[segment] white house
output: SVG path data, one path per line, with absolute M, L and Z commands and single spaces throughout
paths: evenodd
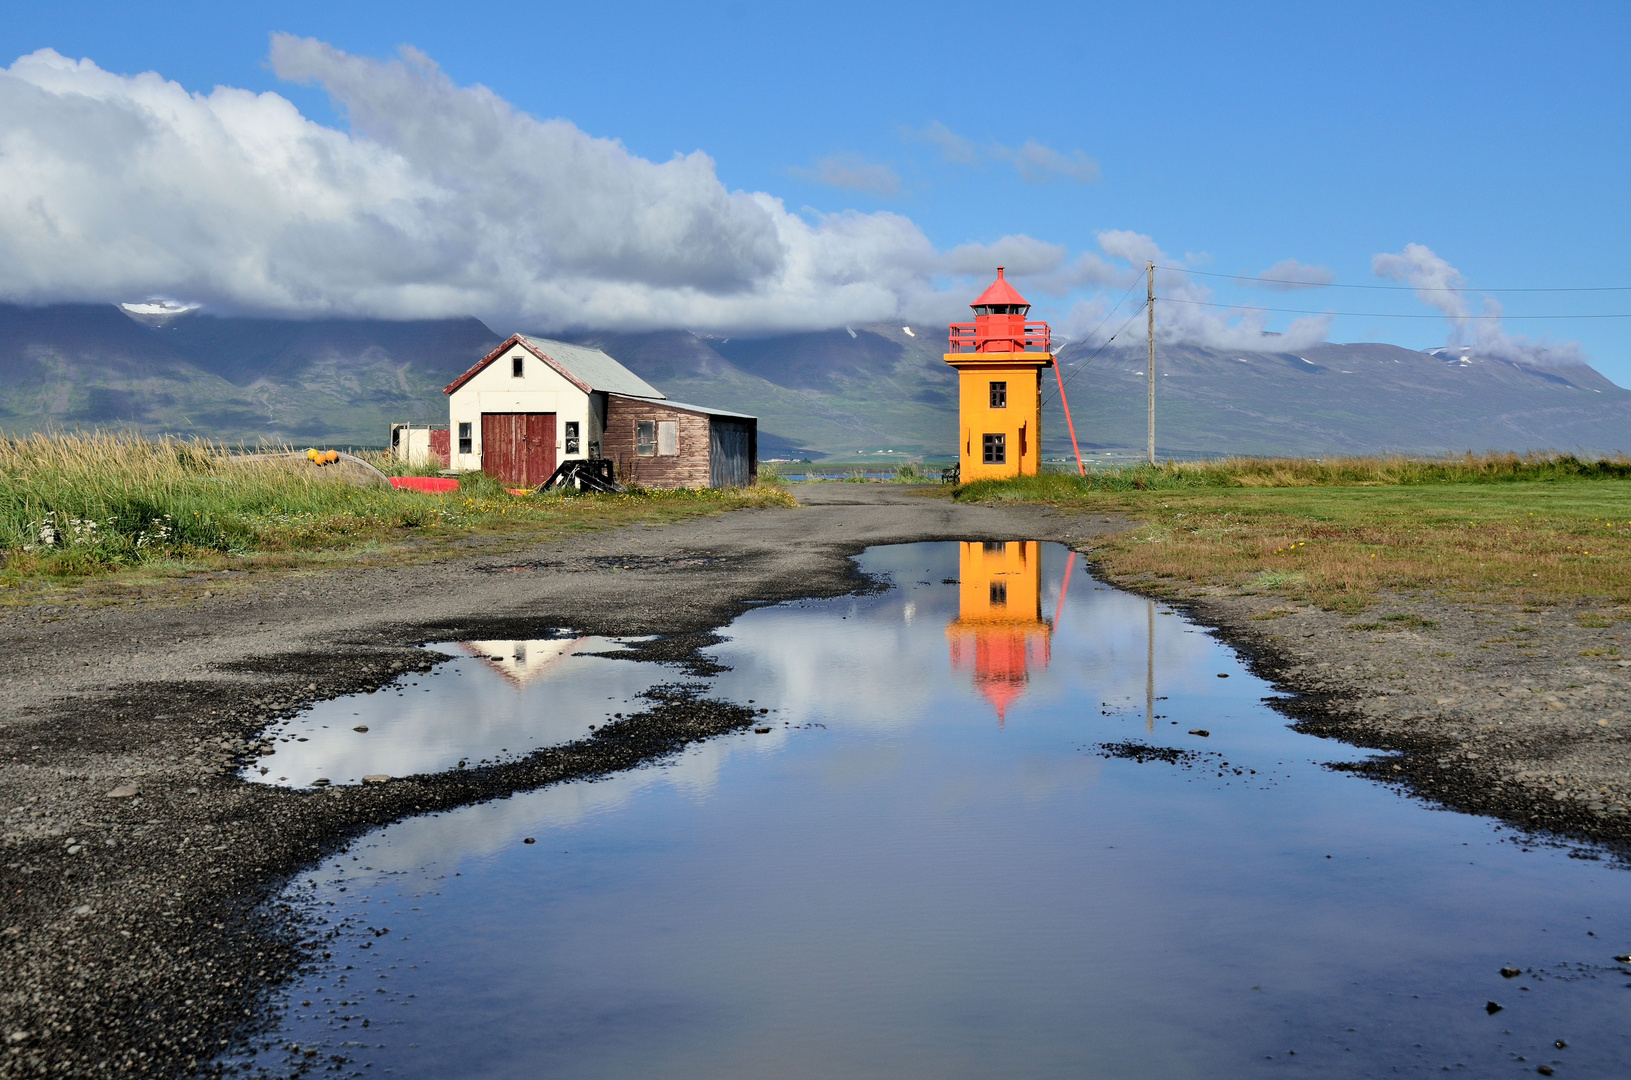
M 515 334 L 444 389 L 449 398 L 451 469 L 484 471 L 507 481 L 530 486 L 546 480 L 564 459 L 597 456 L 605 424 L 608 392 L 661 400 L 665 396 L 601 350 Z
M 668 401 L 665 395 L 601 350 L 515 334 L 444 388 L 449 398 L 450 467 L 457 470 L 480 470 L 509 483 L 533 487 L 550 477 L 562 460 L 607 457 L 615 462 L 618 478 L 648 486 L 728 486 L 753 483 L 756 476 L 756 418 Z

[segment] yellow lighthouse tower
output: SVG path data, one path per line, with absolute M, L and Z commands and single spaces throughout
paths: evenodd
M 960 482 L 1038 474 L 1040 464 L 1041 371 L 1054 365 L 1048 324 L 1025 322 L 1030 304 L 1004 279 L 1004 267 L 997 267 L 997 280 L 971 304 L 975 322 L 951 324 L 946 362 L 958 370 L 960 381 Z

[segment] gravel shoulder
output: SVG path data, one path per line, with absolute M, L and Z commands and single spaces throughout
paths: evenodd
M 864 586 L 847 557 L 875 544 L 944 539 L 1039 539 L 1078 544 L 1125 523 L 1082 519 L 1034 506 L 980 507 L 892 486 L 838 484 L 803 487 L 800 508 L 740 511 L 663 527 L 635 526 L 535 547 L 430 564 L 261 576 L 200 574 L 183 599 L 98 606 L 12 608 L 0 615 L 0 640 L 8 657 L 0 727 L 0 1076 L 182 1076 L 195 1073 L 265 1019 L 268 994 L 321 951 L 292 914 L 268 907 L 291 876 L 364 831 L 399 818 L 637 765 L 753 722 L 745 707 L 676 695 L 578 742 L 499 767 L 400 779 L 379 786 L 293 791 L 243 783 L 235 775 L 268 724 L 318 701 L 375 688 L 433 662 L 417 645 L 437 640 L 526 638 L 563 625 L 598 635 L 662 635 L 647 651 L 653 658 L 684 663 L 724 624 L 751 605 L 796 597 L 838 595 Z
M 404 817 L 638 765 L 753 722 L 746 708 L 677 694 L 586 739 L 499 767 L 400 779 L 378 786 L 292 791 L 242 783 L 234 777 L 267 725 L 316 701 L 380 687 L 405 671 L 429 669 L 424 641 L 533 637 L 553 626 L 606 635 L 660 635 L 649 655 L 682 664 L 747 606 L 864 588 L 847 558 L 870 545 L 927 540 L 1043 539 L 1090 551 L 1095 535 L 1128 527 L 1125 519 L 1070 515 L 1032 504 L 972 505 L 888 485 L 801 485 L 798 510 L 745 510 L 661 527 L 638 526 L 440 563 L 262 576 L 201 574 L 183 599 L 100 606 L 11 608 L 0 615 L 7 660 L 0 728 L 0 1076 L 188 1076 L 265 1020 L 268 995 L 321 952 L 296 918 L 269 905 L 292 876 L 364 831 Z M 1358 619 L 1259 596 L 1214 595 L 1182 601 L 1191 616 L 1240 648 L 1260 674 L 1295 694 L 1280 705 L 1303 730 L 1393 752 L 1355 770 L 1464 810 L 1624 850 L 1631 835 L 1631 663 L 1618 660 L 1619 632 L 1564 604 L 1535 612 L 1398 595 Z M 1119 586 L 1153 592 L 1156 582 L 1126 579 Z

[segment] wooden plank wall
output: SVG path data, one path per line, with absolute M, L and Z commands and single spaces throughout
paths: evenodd
M 614 461 L 617 479 L 624 483 L 651 488 L 708 487 L 710 482 L 710 423 L 707 416 L 667 407 L 662 403 L 610 394 L 608 398 L 605 430 L 602 441 L 602 454 Z M 674 420 L 678 425 L 678 455 L 641 457 L 636 455 L 636 422 Z
M 752 486 L 756 481 L 756 423 L 749 421 L 738 421 L 717 417 L 711 419 L 710 441 L 711 445 L 711 460 L 710 479 L 713 487 Z

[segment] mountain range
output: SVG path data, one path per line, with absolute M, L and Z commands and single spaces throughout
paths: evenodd
M 64 304 L 36 307 L 0 305 L 0 432 L 99 427 L 200 435 L 231 441 L 382 445 L 392 422 L 446 423 L 444 386 L 504 337 L 475 318 L 408 321 L 239 318 L 192 312 L 143 323 L 113 305 Z M 1422 352 L 1384 344 L 1321 344 L 1298 352 L 1232 352 L 1194 346 L 1158 348 L 1158 453 L 1167 456 L 1561 449 L 1597 453 L 1631 451 L 1631 394 L 1587 365 L 1541 366 L 1439 350 Z M 880 455 L 951 457 L 956 445 L 956 378 L 942 360 L 946 339 L 940 327 L 869 326 L 767 337 L 705 337 L 682 330 L 574 335 L 570 339 L 602 348 L 675 399 L 758 415 L 763 456 L 865 459 Z M 1064 346 L 1058 356 L 1083 453 L 1102 456 L 1143 447 L 1145 430 L 1145 348 Z M 1052 458 L 1069 456 L 1069 441 L 1052 374 L 1046 374 L 1043 451 Z

